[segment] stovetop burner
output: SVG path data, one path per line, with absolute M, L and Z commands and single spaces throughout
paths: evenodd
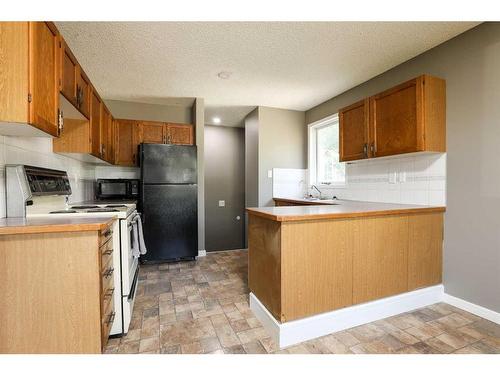
M 104 206 L 107 208 L 123 208 L 127 207 L 126 205 L 122 204 L 111 204 Z
M 100 206 L 94 205 L 79 205 L 77 206 L 71 206 L 72 209 L 90 209 L 97 208 Z
M 48 212 L 51 214 L 69 213 L 77 213 L 77 211 L 75 210 L 71 210 L 67 209 L 69 210 L 60 210 Z
M 92 208 L 94 209 L 90 209 L 86 210 L 87 213 L 98 212 L 119 212 L 119 210 L 111 208 Z

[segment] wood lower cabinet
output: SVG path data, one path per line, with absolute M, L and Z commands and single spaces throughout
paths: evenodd
M 126 166 L 135 166 L 137 162 L 137 158 L 138 146 L 141 140 L 141 127 L 139 122 L 135 120 L 117 119 L 114 125 L 115 164 Z
M 353 305 L 402 293 L 408 291 L 408 216 L 394 216 L 390 217 L 366 218 L 360 224 L 357 238 L 359 242 L 354 248 L 353 261 L 353 283 L 352 287 Z
M 266 218 L 249 210 L 249 289 L 278 321 L 286 322 L 326 312 L 415 290 L 419 288 L 440 284 L 442 271 L 443 212 L 402 213 L 394 215 L 288 221 L 282 217 L 278 219 Z
M 369 101 L 365 99 L 354 104 L 339 111 L 339 139 L 340 161 L 346 161 L 364 159 L 369 157 L 369 144 L 368 131 L 369 109 Z
M 444 80 L 430 75 L 422 75 L 350 106 L 339 110 L 339 123 L 340 161 L 347 161 L 417 152 L 446 152 L 446 85 Z
M 112 221 L 108 227 L 102 229 L 60 232 L 53 232 L 10 234 L 0 236 L 0 264 L 9 271 L 0 273 L 2 307 L 0 309 L 0 353 L 81 353 L 92 354 L 101 353 L 106 344 L 115 314 L 113 302 L 114 286 L 112 255 L 114 251 L 112 238 L 100 245 L 107 232 L 112 234 Z
M 58 136 L 59 84 L 59 35 L 53 23 L 47 22 L 0 22 L 0 134 L 14 135 L 24 134 L 41 135 L 34 129 L 38 129 L 52 136 Z M 32 126 L 27 131 L 19 133 L 27 124 Z

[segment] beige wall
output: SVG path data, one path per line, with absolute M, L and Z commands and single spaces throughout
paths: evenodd
M 268 172 L 274 168 L 307 168 L 307 130 L 305 124 L 305 113 L 301 111 L 297 111 L 266 107 L 259 107 L 259 133 L 258 178 L 259 196 L 258 198 L 259 206 L 271 206 L 274 204 L 272 198 L 272 178 L 268 178 Z
M 137 120 L 160 121 L 182 123 L 192 123 L 192 112 L 190 107 L 174 106 L 170 106 L 154 104 L 141 103 L 115 100 L 105 100 L 105 102 L 112 114 L 116 118 L 120 118 Z
M 192 108 L 192 120 L 195 126 L 195 134 L 197 150 L 197 165 L 198 199 L 198 246 L 199 250 L 205 250 L 205 182 L 204 175 L 205 177 L 204 160 L 204 127 L 205 123 L 204 114 L 205 107 L 204 106 L 204 98 L 196 98 Z
M 259 179 L 258 174 L 259 140 L 258 136 L 259 116 L 259 107 L 246 116 L 245 120 L 245 207 L 254 207 L 258 206 L 258 183 Z
M 485 23 L 334 98 L 306 112 L 306 123 L 310 123 L 336 112 L 342 107 L 423 73 L 427 73 L 447 79 L 447 211 L 445 215 L 444 282 L 446 293 L 493 310 L 500 313 L 500 220 L 498 214 L 500 210 L 500 64 L 500 23 Z

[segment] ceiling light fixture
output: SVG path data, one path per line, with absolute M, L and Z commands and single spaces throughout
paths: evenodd
M 213 121 L 214 124 L 219 124 L 221 123 L 221 119 L 218 117 L 213 117 L 212 121 Z
M 221 79 L 229 79 L 232 74 L 232 72 L 226 71 L 222 71 L 217 74 L 217 76 Z

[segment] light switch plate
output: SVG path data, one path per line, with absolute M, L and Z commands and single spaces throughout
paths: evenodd
M 268 170 L 268 178 L 272 178 L 273 177 L 272 170 Z
M 219 200 L 218 202 L 218 206 L 221 207 L 225 207 L 225 200 Z

